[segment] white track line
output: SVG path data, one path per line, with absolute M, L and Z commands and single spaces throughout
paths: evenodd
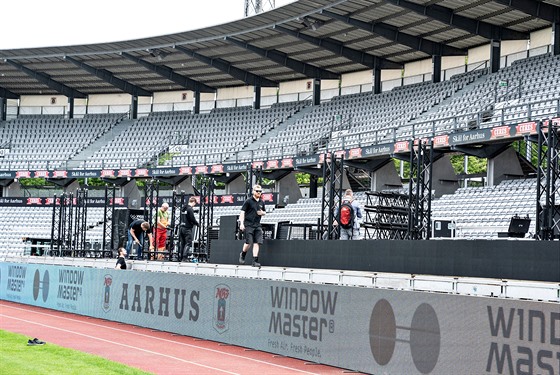
M 2 306 L 24 311 L 48 316 L 60 319 L 77 322 L 116 331 L 159 340 L 165 342 L 172 343 L 217 353 L 221 355 L 226 355 L 267 365 L 281 368 L 306 374 L 316 375 L 320 375 L 320 373 L 316 373 L 268 362 L 248 357 L 230 353 L 224 352 L 217 350 L 191 344 L 179 342 L 145 334 L 117 328 L 109 327 L 103 325 L 71 318 L 63 317 L 39 311 L 32 311 L 18 307 L 3 305 Z M 127 324 L 117 321 L 109 321 L 111 322 L 121 324 Z M 95 317 L 83 316 L 87 318 L 100 319 Z M 137 326 L 144 329 L 152 329 L 149 327 L 145 327 Z M 61 311 L 63 313 L 72 314 L 72 313 Z M 180 335 L 186 337 L 191 337 L 189 336 Z M 0 316 L 4 316 L 1 313 Z M 30 322 L 34 323 L 36 322 L 30 321 Z M 57 329 L 59 328 L 53 327 L 51 327 Z M 85 335 L 83 335 L 89 337 L 91 336 Z M 76 332 L 68 331 L 74 333 Z M 107 340 L 99 339 L 105 341 Z
M 124 344 L 90 335 L 85 334 L 52 326 L 45 324 L 0 314 L 0 317 L 3 317 L 14 320 L 45 327 L 56 330 L 73 334 L 108 343 L 140 351 L 165 357 L 205 368 L 230 374 L 235 375 L 240 375 L 240 374 L 201 364 L 165 354 L 157 352 L 150 350 L 143 349 L 138 347 Z

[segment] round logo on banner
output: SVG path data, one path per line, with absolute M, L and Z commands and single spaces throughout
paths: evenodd
M 372 354 L 376 362 L 382 366 L 387 365 L 392 359 L 397 341 L 410 344 L 410 350 L 413 362 L 417 370 L 424 374 L 430 373 L 436 366 L 439 356 L 441 344 L 441 336 L 439 322 L 435 311 L 432 306 L 426 303 L 419 304 L 414 313 L 409 327 L 401 325 L 397 325 L 393 308 L 387 300 L 381 299 L 375 305 L 372 311 L 369 328 L 370 346 Z M 410 340 L 397 339 L 397 330 L 406 330 L 410 332 Z
M 39 270 L 36 270 L 34 275 L 33 286 L 33 296 L 34 300 L 38 299 L 40 291 L 42 291 L 42 298 L 43 302 L 47 302 L 49 291 L 49 275 L 48 270 L 45 270 L 42 281 L 41 279 Z

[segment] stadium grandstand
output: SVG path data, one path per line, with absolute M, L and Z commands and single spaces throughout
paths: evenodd
M 294 3 L 226 24 L 176 34 L 111 43 L 0 51 L 0 291 L 3 299 L 115 320 L 252 348 L 369 373 L 513 373 L 516 364 L 530 372 L 559 373 L 560 342 L 560 0 L 494 0 L 473 2 L 460 0 L 299 0 Z M 115 286 L 128 282 L 106 268 L 113 268 L 117 249 L 126 242 L 128 226 L 135 218 L 151 221 L 162 202 L 170 205 L 171 221 L 163 260 L 153 260 L 146 243 L 143 258 L 129 257 L 137 293 L 155 294 L 152 284 L 167 289 L 192 282 L 200 292 L 190 299 L 210 319 L 206 326 L 180 327 L 180 322 L 161 323 L 152 315 L 129 320 L 115 295 L 97 310 L 74 301 L 69 308 L 56 299 L 63 269 L 88 272 L 92 284 L 82 291 L 93 299 L 110 277 Z M 237 222 L 240 208 L 256 182 L 264 186 L 267 214 L 262 221 L 265 238 L 258 269 L 237 264 L 242 239 Z M 339 241 L 335 212 L 345 189 L 352 189 L 365 214 L 360 221 L 360 241 Z M 196 213 L 199 223 L 190 257 L 184 260 L 179 245 L 180 212 L 191 195 L 199 198 Z M 235 317 L 244 302 L 266 305 L 255 319 L 257 330 Z M 18 267 L 29 267 L 26 288 L 10 290 L 18 276 L 7 276 Z M 237 302 L 217 296 L 210 284 L 232 293 Z M 228 306 L 228 316 L 215 315 L 218 302 Z M 469 355 L 457 356 L 466 347 Z M 458 318 L 457 311 L 471 315 Z

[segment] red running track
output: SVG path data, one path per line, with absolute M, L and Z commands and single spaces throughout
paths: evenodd
M 249 349 L 150 329 L 136 326 L 26 305 L 0 300 L 0 329 L 21 334 L 57 345 L 93 354 L 155 374 L 248 374 L 285 375 L 290 374 L 342 374 L 350 371 Z

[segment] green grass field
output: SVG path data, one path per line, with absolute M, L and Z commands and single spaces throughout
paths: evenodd
M 0 374 L 5 375 L 38 374 L 140 374 L 150 374 L 94 355 L 65 348 L 49 343 L 39 346 L 28 346 L 27 341 L 34 338 L 0 330 Z

